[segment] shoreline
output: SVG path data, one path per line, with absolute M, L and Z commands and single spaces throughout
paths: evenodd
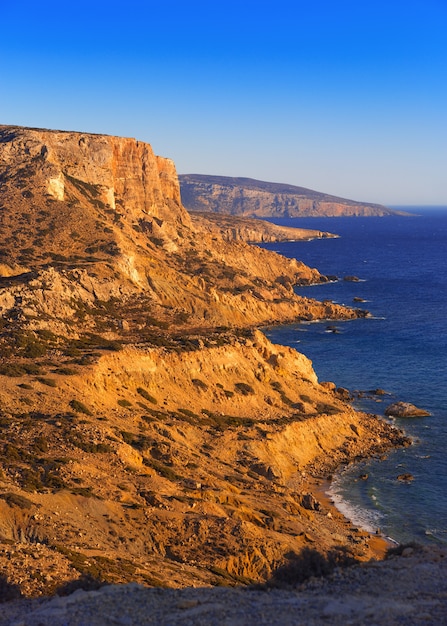
M 337 528 L 338 534 L 342 534 L 348 545 L 350 537 L 364 542 L 372 556 L 377 560 L 384 560 L 389 548 L 396 546 L 396 543 L 380 534 L 376 535 L 367 530 L 356 525 L 337 508 L 328 491 L 331 485 L 331 480 L 312 477 L 305 480 L 303 487 L 321 504 L 324 514 L 333 521 Z

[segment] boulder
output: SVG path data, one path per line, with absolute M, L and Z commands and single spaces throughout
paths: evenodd
M 313 495 L 309 494 L 302 494 L 299 499 L 299 502 L 302 507 L 308 510 L 320 511 L 321 509 L 321 505 L 320 503 Z
M 339 398 L 343 400 L 348 401 L 352 400 L 352 395 L 348 389 L 341 387 L 336 387 L 336 392 Z
M 431 414 L 429 412 L 423 409 L 419 408 L 414 405 L 410 403 L 404 402 L 397 402 L 388 406 L 385 410 L 385 415 L 389 416 L 406 418 L 409 417 L 419 417 L 428 416 Z
M 414 480 L 414 476 L 412 474 L 408 473 L 404 473 L 397 476 L 397 480 L 405 482 L 409 482 L 413 480 Z
M 352 275 L 348 275 L 343 278 L 344 281 L 349 282 L 359 282 L 360 279 L 356 276 Z

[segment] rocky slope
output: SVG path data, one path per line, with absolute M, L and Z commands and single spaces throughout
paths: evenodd
M 192 174 L 179 175 L 181 190 L 182 202 L 189 211 L 203 211 L 251 217 L 310 217 L 325 216 L 329 217 L 346 216 L 385 216 L 397 213 L 381 205 L 350 200 L 292 185 L 259 181 L 254 179 Z
M 233 241 L 259 243 L 286 241 L 309 240 L 318 238 L 332 238 L 338 236 L 334 234 L 317 230 L 297 228 L 281 226 L 265 221 L 257 219 L 244 218 L 239 216 L 195 211 L 191 213 L 191 218 L 194 225 L 201 230 L 204 230 L 212 234 L 217 232 L 225 241 Z
M 94 580 L 172 586 L 234 584 L 267 579 L 289 554 L 313 545 L 324 553 L 336 548 L 367 560 L 373 553 L 370 538 L 309 494 L 309 476 L 323 478 L 341 463 L 409 443 L 402 434 L 378 418 L 354 412 L 333 384 L 320 384 L 308 359 L 291 349 L 273 345 L 253 326 L 269 322 L 321 318 L 353 318 L 366 312 L 298 297 L 293 285 L 325 280 L 318 271 L 245 243 L 226 241 L 217 233 L 193 222 L 181 203 L 174 164 L 153 154 L 150 147 L 132 139 L 0 126 L 0 229 L 2 261 L 0 283 L 0 590 L 38 595 Z

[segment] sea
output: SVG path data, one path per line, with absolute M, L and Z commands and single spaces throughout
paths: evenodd
M 413 442 L 410 447 L 393 451 L 384 459 L 373 459 L 343 468 L 334 478 L 329 493 L 338 509 L 354 523 L 372 532 L 377 532 L 399 543 L 447 543 L 447 207 L 422 207 L 392 207 L 410 212 L 411 216 L 271 219 L 276 224 L 329 231 L 340 237 L 262 245 L 287 257 L 299 259 L 324 274 L 339 277 L 335 282 L 295 289 L 300 295 L 366 309 L 372 314 L 368 318 L 342 322 L 325 321 L 270 327 L 263 330 L 272 342 L 292 346 L 310 358 L 320 381 L 331 381 L 355 393 L 354 407 L 387 419 L 406 432 Z M 395 401 L 410 402 L 430 412 L 430 417 L 412 418 L 386 418 L 383 411 Z M 413 480 L 403 481 L 396 477 L 410 473 Z M 378 389 L 385 391 L 385 395 L 375 395 L 368 392 Z M 343 280 L 355 276 L 359 281 Z

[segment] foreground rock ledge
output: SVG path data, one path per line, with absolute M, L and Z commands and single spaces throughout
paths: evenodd
M 431 624 L 445 624 L 447 620 L 447 549 L 418 549 L 408 548 L 402 552 L 405 556 L 393 557 L 381 562 L 373 562 L 337 571 L 329 579 L 315 579 L 295 589 L 272 590 L 232 589 L 227 588 L 170 590 L 148 589 L 136 584 L 104 587 L 97 591 L 79 591 L 67 597 L 10 602 L 1 606 L 0 626 L 85 626 L 105 626 L 111 624 L 138 626 L 154 624 L 209 626 L 228 624 L 249 626 L 302 624 L 318 626 L 323 623 L 335 626 L 377 624 L 381 626 Z

